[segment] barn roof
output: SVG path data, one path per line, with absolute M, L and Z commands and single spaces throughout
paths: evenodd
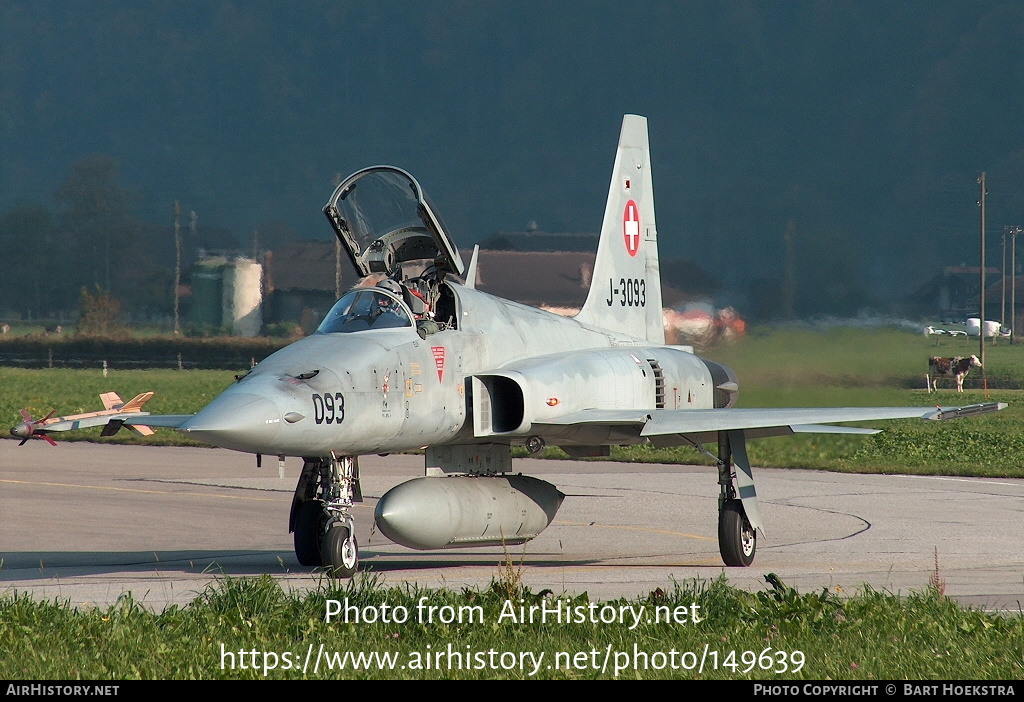
M 268 252 L 266 262 L 266 288 L 268 292 L 305 290 L 312 291 L 335 291 L 335 282 L 336 250 L 334 241 L 302 240 L 288 244 L 277 251 Z M 347 256 L 342 256 L 342 288 L 348 288 L 355 284 L 357 276 Z
M 592 252 L 563 251 L 557 252 L 481 250 L 479 254 L 477 288 L 496 296 L 535 306 L 581 307 L 585 301 L 590 285 L 596 255 Z M 267 291 L 335 291 L 335 247 L 332 241 L 298 241 L 268 255 L 266 266 Z M 347 257 L 342 256 L 342 288 L 346 289 L 354 285 L 358 278 Z M 664 306 L 671 307 L 686 297 L 677 289 L 663 283 Z M 467 263 L 473 254 L 470 249 L 459 253 Z

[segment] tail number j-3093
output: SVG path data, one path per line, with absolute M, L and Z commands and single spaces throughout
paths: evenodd
M 312 394 L 312 399 L 314 411 L 314 420 L 316 424 L 331 423 L 342 423 L 344 419 L 344 398 L 341 392 L 332 394 L 328 393 L 321 395 L 316 393 Z
M 612 306 L 617 300 L 622 307 L 646 307 L 646 283 L 645 279 L 627 278 L 620 278 L 616 287 L 614 279 L 609 279 L 609 296 L 606 300 L 607 305 Z

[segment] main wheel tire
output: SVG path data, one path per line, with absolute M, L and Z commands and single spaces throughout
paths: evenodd
M 302 502 L 297 510 L 294 527 L 294 550 L 299 563 L 304 566 L 320 566 L 324 563 L 322 559 L 323 527 L 326 516 L 321 503 L 317 500 L 308 500 Z
M 744 512 L 741 501 L 737 499 L 725 502 L 719 514 L 719 543 L 721 556 L 727 566 L 733 566 L 746 567 L 752 564 L 756 550 L 756 531 L 751 526 Z
M 322 563 L 332 576 L 342 578 L 351 578 L 358 569 L 358 546 L 355 535 L 350 533 L 349 528 L 341 522 L 335 522 L 327 531 L 324 537 L 321 551 Z

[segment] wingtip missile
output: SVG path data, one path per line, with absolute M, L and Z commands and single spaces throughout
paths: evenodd
M 49 436 L 49 432 L 79 429 L 94 426 L 104 426 L 101 436 L 110 436 L 116 433 L 124 424 L 127 419 L 147 415 L 141 408 L 155 393 L 151 392 L 141 393 L 125 404 L 116 392 L 109 392 L 99 395 L 104 406 L 103 410 L 58 417 L 54 417 L 56 409 L 37 421 L 26 409 L 20 410 L 23 421 L 10 429 L 10 433 L 13 437 L 22 439 L 19 446 L 32 438 L 42 439 L 55 446 L 56 442 Z M 148 426 L 129 426 L 131 430 L 138 435 L 145 436 L 153 433 Z
M 935 411 L 923 417 L 926 419 L 935 420 L 946 420 L 959 418 L 981 414 L 985 414 L 1005 409 L 1008 405 L 1002 402 L 990 402 L 957 407 L 937 407 Z
M 52 445 L 56 445 L 55 441 L 47 435 L 43 429 L 45 425 L 52 417 L 56 410 L 53 410 L 44 417 L 38 420 L 34 420 L 31 415 L 25 408 L 20 411 L 23 421 L 10 429 L 10 434 L 15 437 L 22 439 L 18 446 L 24 445 L 31 438 L 37 438 L 45 440 Z

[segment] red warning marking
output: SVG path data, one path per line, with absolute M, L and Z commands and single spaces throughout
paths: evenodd
M 438 375 L 439 381 L 443 381 L 443 374 L 445 366 L 445 347 L 431 347 L 433 354 Z
M 640 218 L 637 205 L 634 200 L 629 200 L 626 204 L 623 217 L 623 232 L 626 249 L 630 256 L 634 258 L 637 254 L 640 246 Z

